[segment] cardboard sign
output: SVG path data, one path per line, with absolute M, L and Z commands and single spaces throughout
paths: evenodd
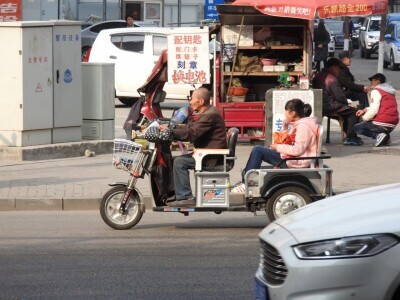
M 280 131 L 282 128 L 283 122 L 285 118 L 285 106 L 288 101 L 292 99 L 299 99 L 306 103 L 310 104 L 313 109 L 314 107 L 314 94 L 312 90 L 303 90 L 305 91 L 295 90 L 292 91 L 288 90 L 274 90 L 273 93 L 273 102 L 272 100 L 273 107 L 272 111 L 273 115 L 273 121 L 272 134 L 277 131 Z M 314 108 L 312 114 L 311 116 L 314 116 Z
M 202 29 L 184 30 L 168 35 L 168 82 L 174 84 L 206 84 L 210 83 L 210 68 L 209 45 L 209 37 L 208 28 Z
M 0 22 L 18 21 L 21 20 L 22 10 L 22 5 L 21 0 L 0 0 Z

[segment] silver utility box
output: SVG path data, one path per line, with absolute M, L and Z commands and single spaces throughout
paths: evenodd
M 62 141 L 81 141 L 82 108 L 81 87 L 81 69 L 80 65 L 81 49 L 80 33 L 81 29 L 81 23 L 72 21 L 39 21 L 37 22 L 0 22 L 0 55 L 3 59 L 0 69 L 0 145 L 13 146 L 26 146 L 55 143 Z
M 114 139 L 114 120 L 83 120 L 82 131 L 82 135 L 83 139 L 94 140 L 110 140 Z
M 196 207 L 229 207 L 229 194 L 230 188 L 229 173 L 223 172 L 199 172 L 195 174 L 196 186 L 197 186 L 196 197 Z

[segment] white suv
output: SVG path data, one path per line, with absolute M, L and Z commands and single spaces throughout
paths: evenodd
M 374 44 L 379 41 L 381 18 L 380 16 L 373 16 L 365 19 L 363 24 L 360 29 L 360 38 L 359 36 L 360 44 L 360 51 L 361 57 L 369 58 L 374 53 L 374 49 L 378 49 L 373 47 Z
M 171 28 L 149 27 L 139 27 L 137 28 L 122 28 L 106 30 L 101 31 L 93 44 L 89 59 L 89 62 L 107 62 L 115 64 L 115 90 L 116 96 L 123 104 L 130 105 L 140 96 L 137 89 L 145 83 L 160 55 L 162 50 L 167 49 L 167 35 L 175 30 Z M 190 94 L 190 90 L 195 88 L 187 84 L 170 84 L 166 83 L 164 89 L 169 99 L 186 99 Z

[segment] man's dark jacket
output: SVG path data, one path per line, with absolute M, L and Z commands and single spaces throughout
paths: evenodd
M 228 148 L 227 147 L 225 123 L 223 119 L 218 110 L 214 107 L 210 106 L 203 113 L 199 114 L 198 119 L 194 120 L 190 120 L 188 124 L 174 129 L 174 137 L 179 140 L 188 141 L 192 142 L 195 148 L 224 149 Z
M 347 91 L 358 92 L 364 92 L 364 87 L 363 85 L 355 84 L 355 80 L 354 77 L 347 66 L 342 63 L 340 66 L 340 73 L 338 78 L 339 82 L 343 88 Z
M 331 115 L 336 114 L 349 109 L 347 98 L 345 95 L 337 78 L 326 69 L 316 75 L 313 81 L 313 87 L 319 89 L 323 89 L 323 115 Z

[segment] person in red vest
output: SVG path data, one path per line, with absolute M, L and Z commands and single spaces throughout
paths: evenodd
M 362 116 L 362 122 L 355 125 L 356 132 L 362 135 L 375 139 L 375 147 L 390 145 L 390 133 L 396 126 L 399 122 L 399 116 L 395 94 L 395 89 L 386 82 L 386 78 L 382 73 L 378 73 L 368 78 L 371 82 L 371 102 L 368 108 L 356 111 L 356 115 L 360 117 Z

